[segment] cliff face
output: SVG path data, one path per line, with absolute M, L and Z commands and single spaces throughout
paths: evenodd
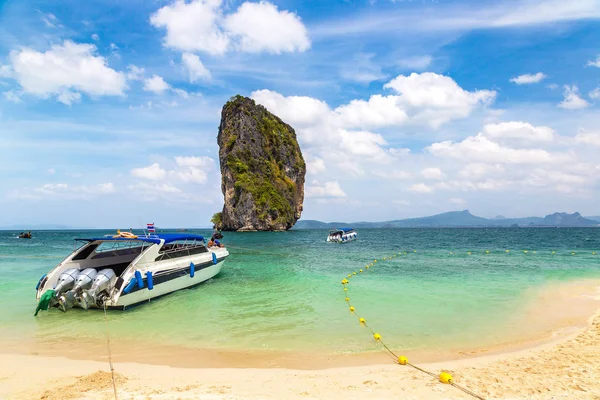
M 253 231 L 289 230 L 301 216 L 303 204 L 306 167 L 293 128 L 252 100 L 238 95 L 233 98 L 223 106 L 218 136 L 220 166 L 222 178 L 222 191 L 224 195 L 224 206 L 221 215 L 215 218 L 219 223 L 217 227 L 224 230 Z

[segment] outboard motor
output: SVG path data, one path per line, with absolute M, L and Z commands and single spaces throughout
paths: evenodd
M 59 275 L 58 281 L 56 287 L 54 288 L 55 292 L 55 296 L 58 297 L 61 293 L 66 291 L 72 288 L 79 273 L 79 269 L 75 268 L 71 268 L 66 270 Z
M 59 296 L 58 301 L 58 306 L 64 313 L 68 309 L 73 307 L 76 302 L 76 296 L 81 294 L 82 291 L 91 287 L 93 280 L 97 275 L 97 271 L 93 268 L 87 268 L 79 273 L 76 279 L 72 289 L 63 294 Z
M 94 305 L 101 307 L 108 296 L 108 292 L 114 285 L 117 278 L 116 275 L 112 269 L 104 269 L 99 271 L 93 280 L 90 290 L 83 290 L 81 295 L 77 300 L 82 308 L 87 309 Z

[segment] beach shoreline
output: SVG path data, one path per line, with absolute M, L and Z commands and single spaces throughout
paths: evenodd
M 244 354 L 233 353 L 221 359 L 221 364 L 202 363 L 200 354 L 190 354 L 187 360 L 198 361 L 186 365 L 174 361 L 175 366 L 152 362 L 152 357 L 133 362 L 117 343 L 111 343 L 112 358 L 117 376 L 116 383 L 119 399 L 183 399 L 202 398 L 219 400 L 228 399 L 364 399 L 404 398 L 425 399 L 467 399 L 472 397 L 421 372 L 395 363 L 383 351 L 372 355 L 341 355 L 331 365 L 323 361 L 332 360 L 327 355 L 314 359 L 314 368 L 297 368 L 300 364 L 275 362 L 271 359 L 252 364 L 244 361 Z M 594 314 L 588 317 L 586 326 L 563 335 L 555 336 L 544 342 L 526 343 L 520 348 L 480 351 L 432 362 L 414 354 L 407 354 L 411 362 L 436 374 L 443 370 L 452 373 L 455 382 L 488 399 L 548 399 L 552 398 L 585 399 L 600 398 L 600 386 L 595 377 L 600 376 L 600 308 L 596 305 Z M 26 352 L 16 346 L 11 348 L 0 346 L 0 399 L 24 400 L 38 398 L 89 399 L 114 399 L 106 347 L 103 355 L 95 359 L 87 354 L 75 351 L 66 357 L 58 354 L 69 346 L 67 342 L 63 348 L 54 348 L 55 353 L 33 349 Z M 170 353 L 171 361 L 178 355 Z M 592 296 L 596 302 L 600 299 Z
M 277 368 L 182 368 L 125 362 L 115 363 L 117 395 L 121 399 L 187 399 L 198 398 L 219 400 L 230 399 L 380 399 L 384 398 L 445 399 L 468 399 L 472 397 L 421 372 L 389 362 L 382 364 L 313 370 Z M 600 398 L 600 385 L 596 378 L 600 373 L 600 308 L 589 320 L 589 326 L 572 337 L 538 347 L 502 354 L 480 356 L 459 360 L 418 365 L 432 372 L 449 371 L 453 376 L 455 382 L 488 399 L 589 399 Z M 110 370 L 107 362 L 32 355 L 1 353 L 0 358 L 0 398 L 10 400 L 57 398 L 68 399 L 114 399 Z

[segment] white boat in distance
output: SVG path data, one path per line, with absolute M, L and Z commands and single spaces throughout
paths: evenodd
M 355 240 L 357 236 L 357 232 L 352 228 L 341 228 L 339 229 L 330 230 L 327 238 L 327 242 L 346 243 Z
M 118 235 L 74 240 L 86 242 L 40 279 L 36 288 L 39 311 L 55 307 L 65 311 L 71 307 L 90 308 L 124 309 L 170 293 L 202 283 L 218 274 L 229 254 L 225 247 L 207 247 L 202 236 L 188 233 L 143 235 L 137 236 L 128 232 L 122 232 Z

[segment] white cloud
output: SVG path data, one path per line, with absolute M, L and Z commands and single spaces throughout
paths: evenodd
M 592 61 L 588 61 L 586 65 L 595 67 L 600 68 L 600 54 L 596 59 Z
M 389 170 L 382 170 L 378 169 L 371 172 L 374 176 L 378 176 L 385 179 L 396 180 L 406 180 L 410 179 L 414 176 L 407 171 L 395 169 Z
M 473 163 L 465 165 L 460 171 L 458 176 L 468 179 L 473 179 L 477 180 L 481 179 L 490 175 L 495 175 L 503 173 L 505 169 L 502 165 L 498 164 Z
M 205 67 L 198 56 L 194 54 L 188 53 L 182 53 L 182 62 L 186 70 L 187 70 L 190 82 L 194 83 L 199 80 L 211 80 L 211 74 L 209 70 Z
M 436 180 L 443 179 L 445 176 L 439 168 L 438 168 L 428 167 L 430 168 L 426 168 L 421 171 L 421 175 L 426 179 Z
M 167 176 L 167 172 L 163 169 L 162 169 L 158 163 L 154 163 L 148 167 L 132 169 L 131 175 L 139 178 L 157 181 L 163 180 Z
M 132 169 L 131 175 L 136 177 L 154 181 L 162 181 L 168 178 L 173 179 L 177 181 L 189 183 L 202 184 L 207 182 L 208 176 L 207 172 L 213 171 L 216 162 L 211 157 L 185 157 L 179 156 L 175 158 L 176 168 L 167 171 L 161 167 L 159 163 L 154 163 L 148 167 Z
M 329 106 L 323 101 L 309 97 L 303 96 L 290 96 L 286 97 L 276 92 L 268 90 L 258 90 L 251 93 L 251 98 L 293 126 L 302 126 L 318 124 L 323 122 L 330 112 Z
M 600 146 L 600 133 L 592 132 L 584 132 L 577 134 L 575 137 L 575 141 L 579 143 L 582 143 L 596 146 Z
M 557 106 L 569 110 L 586 108 L 590 105 L 578 94 L 578 87 L 574 85 L 570 86 L 566 85 L 564 87 L 564 100 Z
M 338 181 L 334 181 L 326 182 L 322 185 L 315 181 L 313 181 L 311 185 L 306 186 L 305 191 L 305 197 L 346 197 L 346 193 L 341 188 Z
M 589 97 L 594 100 L 599 99 L 600 99 L 600 87 L 597 88 L 589 92 Z
M 60 26 L 58 18 L 53 14 L 49 13 L 42 16 L 42 20 L 48 28 L 55 28 Z
M 496 92 L 488 90 L 478 90 L 471 92 L 462 89 L 452 78 L 429 72 L 419 74 L 413 73 L 409 76 L 400 75 L 385 85 L 384 88 L 389 88 L 395 91 L 401 96 L 397 99 L 413 120 L 428 121 L 431 126 L 437 127 L 451 120 L 467 117 L 476 106 L 487 105 L 495 99 Z
M 184 90 L 182 89 L 176 88 L 172 88 L 173 92 L 174 92 L 181 97 L 185 99 L 188 99 L 190 96 L 190 94 Z
M 157 75 L 153 75 L 152 77 L 144 80 L 144 85 L 143 89 L 146 91 L 150 91 L 160 95 L 170 88 L 169 84 L 165 82 L 163 78 Z
M 87 199 L 103 195 L 111 194 L 116 192 L 115 185 L 111 182 L 92 185 L 78 185 L 74 186 L 64 183 L 55 183 L 45 184 L 36 188 L 24 190 L 16 190 L 9 193 L 9 197 L 17 199 L 38 200 L 49 198 L 56 199 Z
M 78 44 L 68 40 L 61 45 L 53 45 L 50 50 L 43 53 L 27 48 L 11 52 L 9 56 L 14 73 L 14 77 L 20 84 L 24 92 L 33 94 L 43 97 L 54 95 L 59 96 L 59 101 L 69 104 L 81 97 L 81 92 L 94 96 L 108 96 L 123 95 L 126 88 L 126 80 L 124 74 L 108 67 L 106 61 L 103 57 L 95 55 L 96 46 L 88 44 Z
M 546 78 L 545 74 L 541 72 L 537 72 L 539 73 L 531 74 L 526 74 L 515 77 L 510 79 L 510 82 L 512 82 L 518 85 L 529 84 L 538 83 L 542 81 L 542 80 Z
M 312 157 L 308 159 L 307 158 L 306 164 L 307 174 L 318 175 L 326 171 L 326 166 L 324 160 L 320 158 L 316 157 Z
M 544 164 L 564 162 L 570 158 L 568 155 L 562 154 L 550 153 L 541 149 L 521 149 L 502 146 L 481 134 L 469 137 L 460 142 L 456 143 L 449 141 L 434 143 L 425 149 L 433 155 L 440 157 L 447 157 L 462 160 L 468 162 L 497 163 L 500 164 Z
M 94 34 L 91 35 L 92 40 L 97 41 L 99 41 L 100 37 L 99 39 L 99 35 L 94 33 Z
M 353 17 L 347 18 L 336 17 L 324 20 L 322 24 L 314 27 L 311 31 L 313 35 L 322 37 L 333 36 L 347 36 L 353 34 L 361 34 L 395 32 L 407 32 L 420 34 L 424 32 L 458 32 L 479 29 L 493 29 L 546 24 L 558 22 L 591 19 L 596 19 L 600 17 L 600 11 L 596 0 L 569 1 L 559 0 L 532 0 L 519 2 L 494 2 L 484 8 L 475 9 L 471 7 L 456 6 L 451 2 L 444 4 L 440 3 L 425 12 L 419 8 L 412 10 L 398 7 L 397 11 L 387 9 L 381 12 L 375 12 L 367 14 L 357 12 Z
M 420 71 L 424 70 L 430 66 L 433 60 L 432 56 L 427 55 L 425 56 L 420 56 L 410 57 L 404 58 L 398 61 L 399 66 L 406 69 Z
M 342 67 L 341 74 L 342 78 L 347 80 L 366 84 L 368 83 L 386 78 L 386 75 L 382 72 L 381 67 L 374 62 L 373 61 L 374 54 L 370 53 L 360 53 L 353 56 L 351 60 Z
M 3 95 L 7 100 L 12 102 L 15 103 L 22 103 L 22 101 L 19 94 L 13 91 L 6 91 L 8 92 L 4 92 Z
M 420 184 L 415 184 L 410 187 L 409 190 L 409 191 L 417 193 L 432 193 L 433 191 L 433 189 L 423 183 L 418 183 Z
M 483 134 L 487 137 L 499 143 L 508 142 L 515 142 L 523 144 L 534 142 L 551 142 L 554 138 L 554 130 L 545 126 L 534 126 L 528 123 L 517 121 L 512 121 L 510 122 L 504 122 L 496 124 L 486 124 L 483 130 Z
M 229 37 L 218 27 L 218 21 L 222 18 L 221 11 L 221 0 L 195 0 L 188 3 L 182 0 L 177 0 L 173 4 L 163 7 L 151 16 L 150 21 L 152 25 L 158 28 L 165 28 L 167 32 L 164 42 L 165 46 L 183 51 L 201 51 L 216 55 L 225 53 L 229 45 Z
M 151 183 L 141 182 L 134 185 L 127 186 L 129 191 L 135 191 L 145 193 L 153 198 L 150 199 L 155 199 L 157 193 L 164 193 L 168 194 L 177 193 L 181 193 L 180 189 L 174 186 L 167 184 Z
M 276 6 L 266 1 L 261 1 L 258 3 L 244 2 L 234 14 L 229 15 L 225 18 L 224 25 L 228 32 L 239 39 L 238 47 L 243 51 L 256 53 L 264 51 L 277 54 L 284 52 L 305 51 L 311 46 L 306 29 L 301 20 L 296 14 L 285 10 L 279 11 Z
M 132 81 L 139 80 L 143 80 L 145 69 L 136 66 L 131 64 L 127 68 L 128 71 L 126 76 L 128 80 L 134 80 Z
M 189 157 L 177 156 L 179 157 L 175 157 L 176 164 L 181 167 L 194 167 L 203 168 L 210 167 L 214 166 L 215 162 L 212 158 L 204 156 L 198 157 L 193 156 Z
M 291 12 L 277 9 L 275 5 L 265 1 L 256 3 L 245 2 L 233 13 L 225 15 L 221 0 L 194 0 L 189 3 L 179 0 L 172 4 L 163 7 L 151 16 L 150 21 L 153 26 L 166 29 L 167 33 L 164 42 L 165 46 L 187 52 L 201 51 L 216 55 L 222 54 L 231 49 L 248 52 L 268 52 L 278 54 L 284 52 L 304 51 L 311 46 L 306 29 L 298 16 Z

